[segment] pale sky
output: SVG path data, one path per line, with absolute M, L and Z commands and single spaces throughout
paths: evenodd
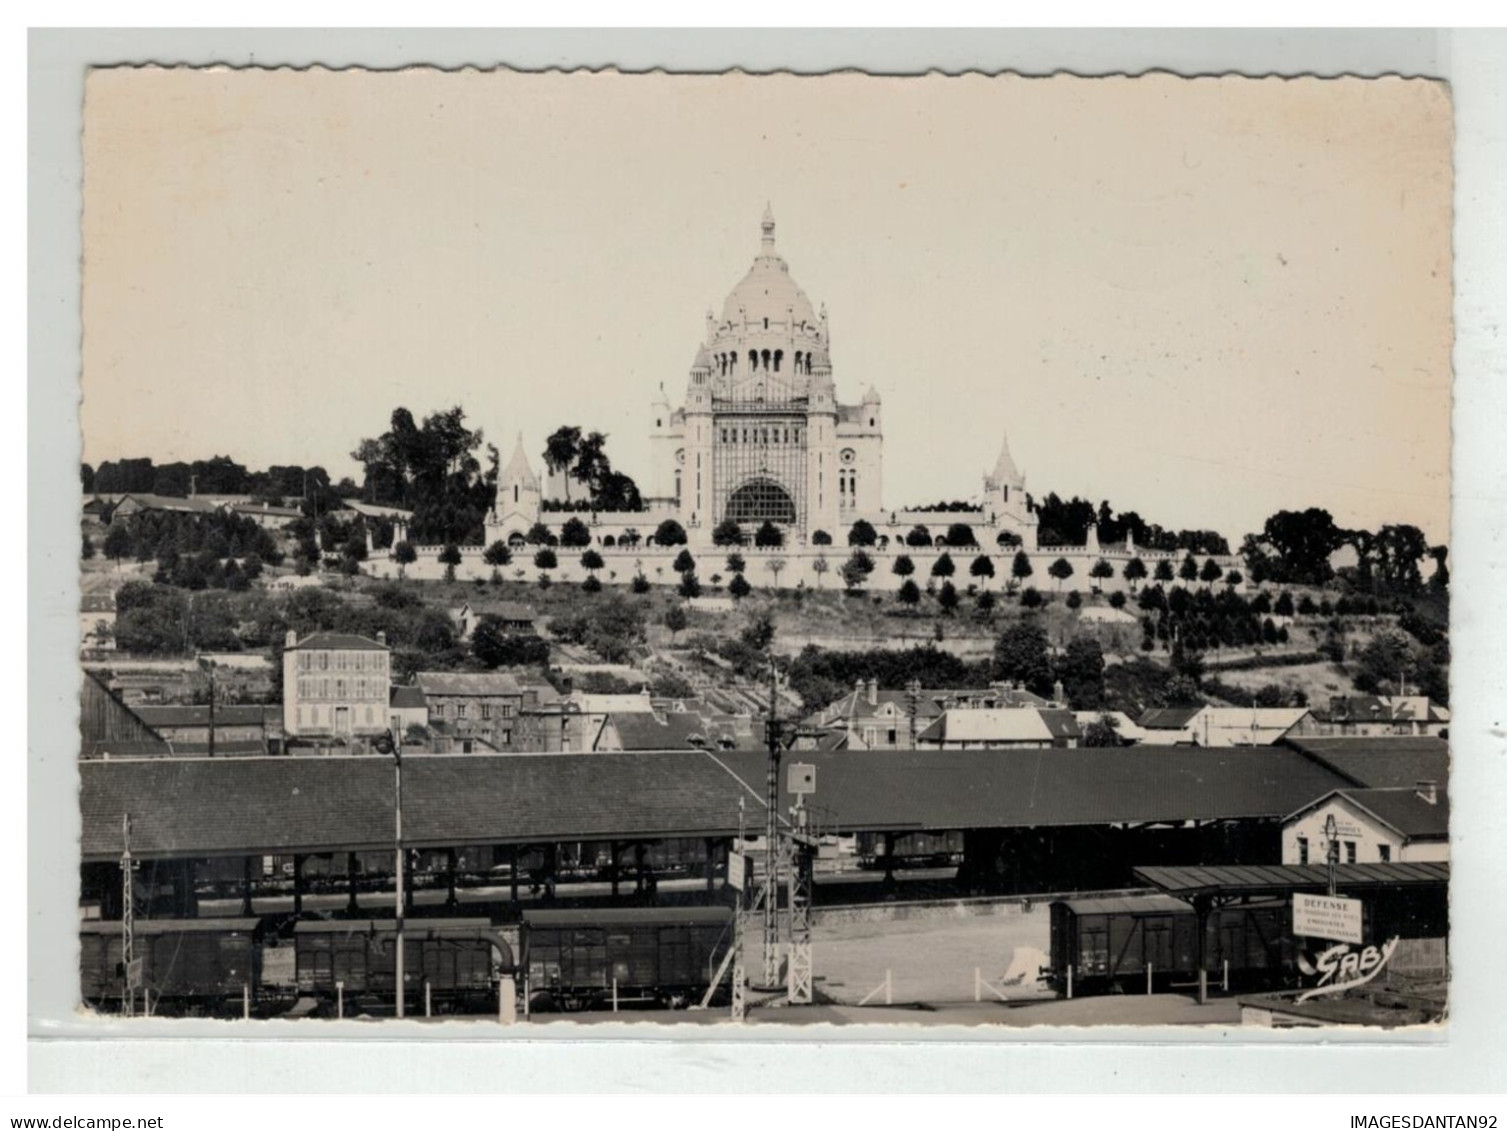
M 360 479 L 347 454 L 402 404 L 418 416 L 459 403 L 507 456 L 519 430 L 538 469 L 545 436 L 562 422 L 607 432 L 614 466 L 647 482 L 649 405 L 660 382 L 678 405 L 705 323 L 752 262 L 766 200 L 778 220 L 778 249 L 812 302 L 828 308 L 839 398 L 855 403 L 871 383 L 884 397 L 886 507 L 971 496 L 1006 430 L 1029 491 L 1108 500 L 1168 527 L 1216 528 L 1235 540 L 1275 510 L 1325 506 L 1342 526 L 1413 522 L 1435 540 L 1448 538 L 1451 114 L 1446 88 L 1425 81 L 726 76 L 118 69 L 90 75 L 85 123 L 84 459 L 190 460 L 224 453 L 253 468 L 301 462 Z

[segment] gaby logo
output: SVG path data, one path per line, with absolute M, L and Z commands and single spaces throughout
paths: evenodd
M 1369 945 L 1359 950 L 1347 943 L 1338 944 L 1320 953 L 1315 960 L 1310 961 L 1306 955 L 1299 954 L 1297 961 L 1300 971 L 1306 976 L 1318 976 L 1319 980 L 1316 986 L 1296 998 L 1295 1003 L 1301 1003 L 1312 998 L 1341 992 L 1367 983 L 1380 973 L 1395 952 L 1399 939 L 1394 937 L 1380 946 Z

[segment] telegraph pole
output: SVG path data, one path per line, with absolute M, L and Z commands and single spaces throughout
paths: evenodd
M 405 867 L 402 818 L 403 799 L 401 735 L 395 730 L 390 730 L 376 741 L 377 749 L 383 753 L 390 753 L 394 758 L 395 780 L 394 803 L 395 823 L 395 932 L 394 958 L 396 1017 L 402 1019 L 405 1015 L 405 1008 L 404 889 Z
M 128 812 L 122 818 L 123 848 L 121 859 L 122 885 L 122 943 L 123 999 L 124 1012 L 128 1018 L 135 1015 L 134 912 L 133 863 L 130 845 L 131 824 Z
M 763 986 L 776 986 L 778 977 L 779 834 L 778 822 L 779 802 L 779 770 L 781 758 L 780 728 L 778 720 L 777 671 L 771 658 L 769 718 L 765 728 L 768 754 L 766 790 L 765 874 Z

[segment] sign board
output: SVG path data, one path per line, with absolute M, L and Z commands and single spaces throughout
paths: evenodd
M 1340 897 L 1295 893 L 1293 897 L 1293 932 L 1295 936 L 1315 938 L 1358 944 L 1362 943 L 1362 904 L 1360 900 Z
M 796 795 L 810 795 L 815 793 L 815 765 L 807 763 L 791 763 L 788 767 L 788 775 L 787 780 L 789 792 Z
M 125 965 L 125 983 L 127 989 L 134 989 L 139 987 L 143 984 L 144 959 L 139 957 L 133 959 Z
M 262 951 L 262 981 L 265 986 L 293 986 L 297 984 L 296 969 L 296 948 L 290 944 L 282 946 L 265 946 Z
M 728 859 L 728 868 L 727 881 L 730 886 L 741 891 L 747 886 L 748 865 L 747 857 L 741 853 L 730 853 Z

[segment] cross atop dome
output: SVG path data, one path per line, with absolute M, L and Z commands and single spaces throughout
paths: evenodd
M 766 207 L 761 221 L 762 247 L 766 253 L 772 253 L 775 242 L 775 221 L 770 204 L 766 202 Z

